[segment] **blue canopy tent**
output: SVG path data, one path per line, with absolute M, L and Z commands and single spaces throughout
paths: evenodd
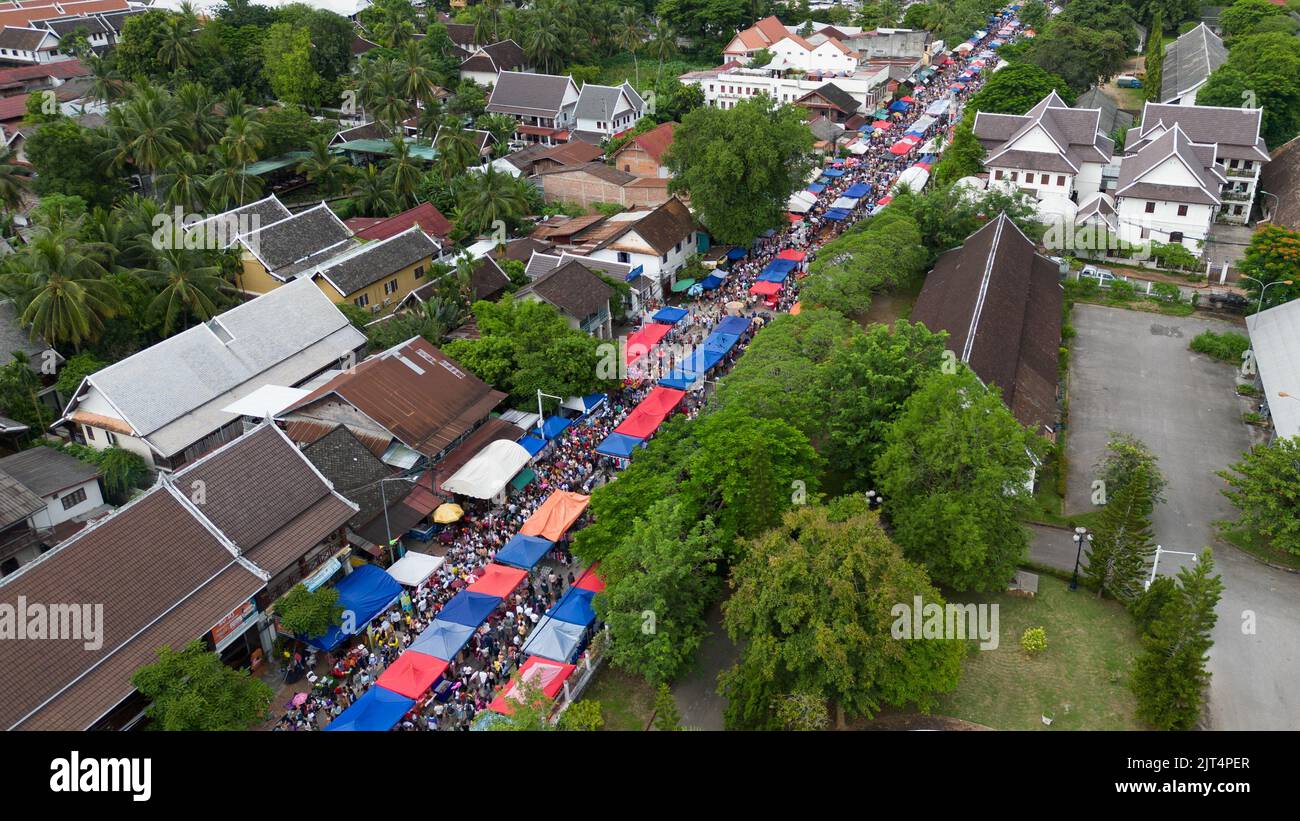
M 825 190 L 825 185 L 818 183 L 813 183 L 809 185 L 804 189 L 813 194 L 818 194 Z
M 554 607 L 547 611 L 546 615 L 557 620 L 586 627 L 593 623 L 597 616 L 591 603 L 596 592 L 576 587 L 571 587 Z
M 919 162 L 931 165 L 938 159 L 937 155 L 933 154 L 927 154 L 922 156 Z
M 515 534 L 497 554 L 495 558 L 496 562 L 527 570 L 531 570 L 553 547 L 554 543 L 548 540 L 522 534 Z
M 757 278 L 759 281 L 778 282 L 784 282 L 788 277 L 790 272 L 787 270 L 772 270 L 769 265 L 769 268 L 764 270 Z
M 835 168 L 827 168 L 822 171 L 822 176 L 832 178 L 837 178 L 843 176 L 845 172 L 841 169 Z
M 598 454 L 619 458 L 630 458 L 635 449 L 642 443 L 642 439 L 617 433 L 612 433 L 595 449 Z
M 737 247 L 738 248 L 733 248 L 728 251 L 726 257 L 732 261 L 738 261 L 748 254 L 746 249 Z
M 548 440 L 557 438 L 566 429 L 570 426 L 572 420 L 557 416 L 552 416 L 545 419 L 541 426 L 542 436 Z
M 729 316 L 720 321 L 715 328 L 715 333 L 729 334 L 739 336 L 748 330 L 751 324 L 751 319 L 745 317 Z
M 553 661 L 564 663 L 572 663 L 581 648 L 586 630 L 584 626 L 563 621 L 547 616 L 542 619 L 523 645 L 522 652 L 526 655 L 534 655 Z
M 669 377 L 661 378 L 658 383 L 662 386 L 684 391 L 689 390 L 699 377 L 698 373 L 693 372 L 675 371 Z
M 503 599 L 498 597 L 469 591 L 462 591 L 445 604 L 437 615 L 437 619 L 456 623 L 472 627 L 476 627 L 484 621 Z
M 332 721 L 324 730 L 328 731 L 390 731 L 414 705 L 415 701 L 379 686 L 375 686 L 366 691 L 361 697 Z
M 583 415 L 589 414 L 607 400 L 607 394 L 598 392 L 586 395 L 581 398 L 582 411 Z
M 910 104 L 900 99 L 895 101 L 889 106 L 889 110 L 893 112 L 905 112 L 910 109 Z
M 830 209 L 823 214 L 823 218 L 834 221 L 840 221 L 849 217 L 849 212 L 841 209 Z
M 844 191 L 843 196 L 850 198 L 859 199 L 864 197 L 870 193 L 872 189 L 871 184 L 860 182 L 854 184 Z
M 700 288 L 706 291 L 715 290 L 721 286 L 726 280 L 711 274 L 703 279 L 699 284 Z
M 674 324 L 687 316 L 689 312 L 685 309 L 674 307 L 664 307 L 654 314 L 652 318 L 653 322 L 661 324 Z
M 453 660 L 473 634 L 475 627 L 435 618 L 407 649 L 448 661 Z
M 780 258 L 772 260 L 765 268 L 763 272 L 776 271 L 787 273 L 794 270 L 798 265 L 797 261 L 790 259 L 783 259 Z
M 535 436 L 529 435 L 520 440 L 518 443 L 528 451 L 530 455 L 535 457 L 546 445 L 546 441 Z
M 336 625 L 323 635 L 304 639 L 308 644 L 322 650 L 331 651 L 351 635 L 355 635 L 364 629 L 373 618 L 382 612 L 403 593 L 401 584 L 379 567 L 367 564 L 355 569 L 336 584 L 335 588 L 338 592 L 338 603 L 345 612 L 353 613 L 352 629 L 349 633 Z

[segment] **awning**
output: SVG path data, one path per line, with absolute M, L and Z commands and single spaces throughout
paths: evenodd
M 572 420 L 558 416 L 552 416 L 545 419 L 541 426 L 541 431 L 544 438 L 550 440 L 557 438 L 572 424 Z
M 537 478 L 537 474 L 531 468 L 525 468 L 511 480 L 510 485 L 517 490 L 521 490 Z
M 850 215 L 848 211 L 841 209 L 830 209 L 823 214 L 823 218 L 832 221 L 841 221 L 847 219 Z
M 801 250 L 791 249 L 786 249 L 778 253 L 777 260 L 789 260 L 797 263 L 802 262 L 806 259 L 806 252 Z M 864 185 L 860 183 L 856 185 Z
M 507 440 L 497 440 L 488 445 L 442 484 L 442 489 L 447 492 L 456 493 L 480 499 L 491 499 L 503 491 L 508 483 L 531 459 L 533 454 L 520 443 Z
M 727 254 L 727 258 L 733 261 L 737 261 L 743 258 L 747 253 L 747 249 L 736 247 L 738 248 L 732 248 Z
M 843 176 L 845 172 L 843 170 L 836 168 L 827 168 L 822 171 L 822 176 L 833 178 L 837 178 Z
M 721 286 L 725 281 L 725 279 L 712 275 L 709 275 L 700 282 L 702 289 L 707 291 L 711 290 L 715 290 Z
M 778 294 L 782 287 L 781 283 L 758 281 L 749 289 L 751 293 L 768 296 Z
M 837 210 L 850 211 L 858 205 L 859 201 L 857 198 L 845 197 L 841 196 L 830 205 L 830 210 Z
M 531 458 L 544 449 L 547 443 L 543 440 L 535 436 L 529 435 L 520 440 L 518 444 L 528 452 Z
M 586 509 L 590 500 L 589 496 L 573 492 L 557 490 L 552 492 L 520 529 L 521 534 L 531 536 L 539 536 L 554 542 L 562 538 L 571 526 Z
M 557 662 L 570 663 L 576 658 L 586 630 L 585 626 L 574 624 L 545 616 L 531 633 L 521 649 L 524 653 Z
M 429 578 L 444 562 L 443 558 L 415 552 L 407 552 L 404 556 L 387 569 L 387 574 L 403 585 L 411 587 L 417 587 Z
M 413 651 L 450 661 L 456 656 L 469 640 L 474 631 L 475 627 L 435 618 L 417 637 L 408 648 L 408 652 Z
M 475 628 L 483 622 L 501 602 L 501 597 L 463 590 L 445 604 L 436 616 L 440 620 L 447 621 Z
M 477 580 L 466 588 L 469 592 L 504 598 L 513 592 L 527 576 L 526 569 L 521 569 L 494 562 L 485 566 Z M 496 561 L 502 561 L 499 554 Z
M 381 613 L 401 595 L 402 586 L 383 570 L 375 565 L 366 564 L 355 569 L 336 583 L 335 588 L 338 592 L 338 604 L 353 616 L 348 625 L 352 629 L 344 631 L 343 626 L 334 626 L 322 636 L 307 638 L 307 643 L 321 650 L 331 651 L 347 638 L 364 630 L 371 620 Z
M 843 196 L 848 198 L 859 199 L 869 194 L 872 189 L 871 184 L 860 182 L 851 186 L 844 192 Z
M 895 101 L 888 107 L 891 112 L 906 112 L 910 107 L 910 103 L 900 99 Z
M 532 569 L 554 546 L 553 542 L 546 539 L 516 533 L 496 555 L 496 561 L 517 568 L 521 568 L 520 573 Z
M 384 671 L 374 683 L 378 686 L 411 699 L 419 699 L 447 669 L 450 661 L 409 650 L 404 652 L 391 664 Z
M 596 450 L 598 454 L 624 459 L 629 458 L 635 450 L 644 440 L 639 438 L 618 433 L 611 433 L 606 439 L 599 444 Z
M 662 323 L 670 325 L 674 324 L 687 316 L 689 312 L 685 309 L 673 307 L 664 307 L 653 315 L 652 320 L 657 323 Z
M 512 680 L 490 704 L 489 709 L 494 712 L 506 715 L 512 714 L 516 704 L 522 703 L 522 695 L 516 692 L 517 681 L 525 682 L 540 689 L 547 698 L 553 700 L 563 688 L 564 683 L 577 667 L 570 664 L 560 664 L 537 657 L 529 657 L 520 669 L 518 681 Z
M 595 593 L 575 586 L 570 588 L 553 608 L 547 611 L 546 615 L 557 620 L 586 627 L 592 624 L 597 619 L 592 603 Z
M 415 704 L 413 699 L 393 692 L 382 687 L 373 687 L 368 690 L 355 702 L 325 727 L 325 731 L 387 731 L 392 729 Z
M 653 349 L 671 330 L 671 324 L 650 323 L 644 326 L 627 337 L 626 344 L 626 364 L 631 365 Z
M 818 183 L 811 183 L 806 187 L 806 191 L 813 194 L 821 194 L 825 189 L 825 185 Z

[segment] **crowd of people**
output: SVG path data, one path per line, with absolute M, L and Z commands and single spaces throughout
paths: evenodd
M 898 174 L 917 161 L 920 142 L 903 155 L 888 150 L 932 101 L 949 98 L 949 113 L 955 114 L 959 100 L 978 86 L 978 80 L 953 91 L 953 79 L 967 68 L 968 58 L 954 60 L 913 91 L 909 111 L 898 112 L 891 127 L 864 134 L 867 152 L 839 163 L 844 175 L 828 180 L 810 211 L 797 223 L 757 239 L 745 256 L 717 274 L 726 278 L 718 288 L 694 292 L 676 304 L 688 312 L 658 345 L 629 369 L 629 377 L 597 408 L 549 442 L 530 465 L 537 478 L 509 495 L 504 504 L 469 499 L 464 518 L 439 535 L 445 563 L 423 585 L 373 622 L 363 641 L 333 660 L 325 675 L 309 674 L 313 690 L 293 696 L 275 730 L 317 730 L 362 695 L 459 590 L 472 583 L 553 490 L 586 492 L 611 479 L 628 461 L 599 455 L 595 449 L 653 389 L 656 379 L 670 373 L 727 316 L 749 317 L 751 327 L 708 376 L 726 373 L 768 317 L 790 310 L 798 299 L 798 284 L 820 247 L 867 214 L 870 205 L 886 195 Z M 434 690 L 398 724 L 402 730 L 466 730 L 523 661 L 522 647 L 533 626 L 575 581 L 576 563 L 564 539 L 477 631 Z M 749 291 L 767 265 L 788 249 L 803 252 L 799 267 L 769 302 Z M 846 220 L 826 220 L 825 212 L 852 184 L 869 183 L 872 192 Z M 694 419 L 709 396 L 706 383 L 687 393 L 679 410 Z M 645 304 L 645 322 L 663 304 L 652 301 Z M 934 126 L 936 137 L 951 124 L 945 115 Z M 991 38 L 985 38 L 969 54 L 977 54 Z

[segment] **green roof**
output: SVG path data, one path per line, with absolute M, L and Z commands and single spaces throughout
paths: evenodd
M 246 166 L 246 172 L 255 176 L 259 176 L 291 166 L 296 165 L 312 154 L 308 151 L 295 151 L 275 158 L 259 161 Z
M 336 147 L 346 151 L 360 153 L 389 155 L 393 153 L 391 142 L 383 139 L 359 139 L 341 143 Z M 411 157 L 427 161 L 433 161 L 437 154 L 432 146 L 409 143 Z

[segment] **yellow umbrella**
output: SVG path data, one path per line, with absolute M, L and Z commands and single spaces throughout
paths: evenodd
M 458 505 L 451 503 L 444 503 L 437 508 L 434 512 L 434 522 L 440 524 L 446 524 L 453 523 L 459 520 L 463 517 L 464 513 L 463 509 Z

